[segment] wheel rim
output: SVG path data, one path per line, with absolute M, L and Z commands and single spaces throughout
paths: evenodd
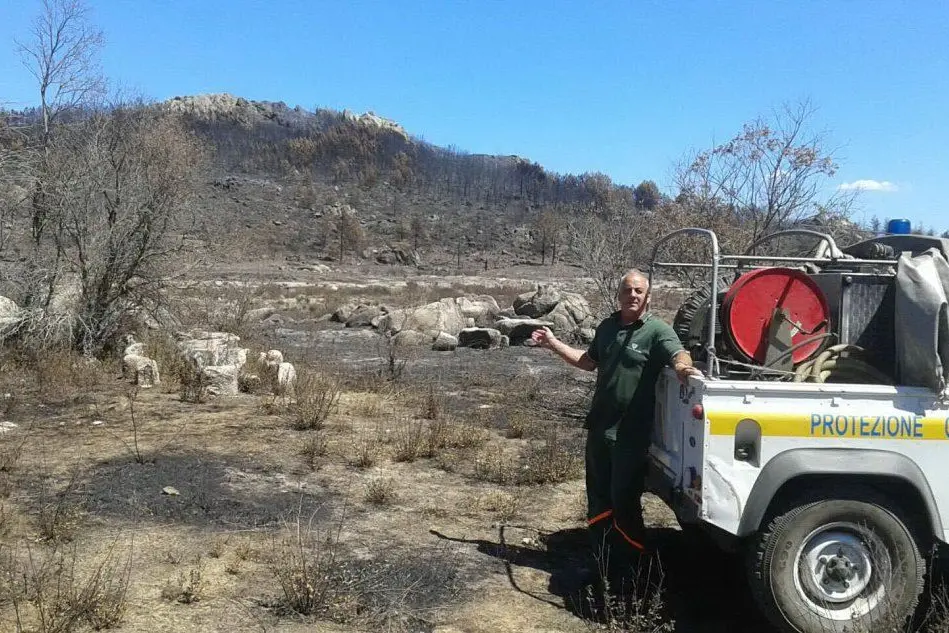
M 809 610 L 824 618 L 835 620 L 848 620 L 866 615 L 879 604 L 886 591 L 885 576 L 891 569 L 889 553 L 879 537 L 867 528 L 850 522 L 838 522 L 820 527 L 805 538 L 795 557 L 793 569 L 795 586 L 800 597 Z

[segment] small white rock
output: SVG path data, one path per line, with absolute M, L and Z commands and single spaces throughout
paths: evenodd
M 167 486 L 162 489 L 162 494 L 173 496 L 178 496 L 180 493 L 175 487 Z

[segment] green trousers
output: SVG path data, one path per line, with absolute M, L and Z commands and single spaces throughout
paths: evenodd
M 647 461 L 648 442 L 641 438 L 594 427 L 588 431 L 585 454 L 588 528 L 593 549 L 602 569 L 608 570 L 610 576 L 622 575 L 634 565 L 645 551 L 645 530 L 641 500 L 644 489 Z

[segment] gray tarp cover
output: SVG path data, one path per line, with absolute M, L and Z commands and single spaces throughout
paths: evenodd
M 931 388 L 943 397 L 948 397 L 947 382 L 949 378 L 949 263 L 940 252 L 933 248 L 914 256 L 903 252 L 898 261 L 895 306 L 896 328 L 895 337 L 898 375 L 900 384 Z

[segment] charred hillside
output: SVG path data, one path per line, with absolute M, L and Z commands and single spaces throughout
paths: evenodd
M 555 254 L 565 255 L 563 228 L 578 210 L 602 206 L 608 201 L 635 202 L 636 190 L 613 184 L 604 174 L 564 175 L 549 172 L 536 163 L 516 156 L 489 156 L 440 147 L 411 136 L 399 125 L 370 113 L 360 115 L 323 109 L 310 111 L 272 102 L 256 102 L 225 94 L 174 98 L 160 106 L 182 114 L 193 131 L 212 148 L 213 173 L 198 200 L 199 224 L 210 234 L 244 243 L 251 238 L 273 256 L 282 254 L 338 260 L 352 258 L 385 262 L 479 266 L 551 259 Z M 658 202 L 658 191 L 650 183 L 642 188 L 652 205 Z

